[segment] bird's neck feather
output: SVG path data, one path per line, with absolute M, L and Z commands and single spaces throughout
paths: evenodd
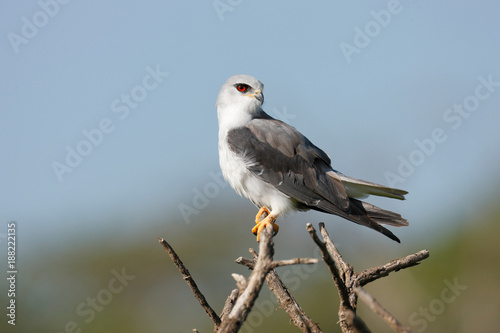
M 218 106 L 217 111 L 218 112 L 219 130 L 225 132 L 230 130 L 236 128 L 244 126 L 253 119 L 260 114 L 264 112 L 259 106 L 249 109 L 247 104 L 245 107 L 238 105 L 233 105 L 231 106 Z

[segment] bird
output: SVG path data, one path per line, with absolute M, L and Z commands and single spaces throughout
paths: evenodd
M 219 163 L 224 178 L 237 193 L 249 199 L 259 210 L 255 219 L 256 224 L 252 229 L 259 243 L 261 231 L 270 224 L 273 228 L 273 233 L 277 233 L 279 229 L 275 219 L 291 212 L 313 210 L 339 216 L 353 222 L 373 229 L 399 243 L 400 239 L 382 225 L 388 225 L 397 227 L 409 225 L 408 221 L 395 212 L 385 210 L 360 200 L 372 195 L 404 200 L 407 191 L 389 187 L 347 176 L 332 168 L 330 157 L 292 126 L 269 115 L 261 108 L 264 102 L 263 85 L 258 79 L 248 75 L 233 75 L 223 84 L 217 97 L 216 106 L 219 127 L 218 140 Z

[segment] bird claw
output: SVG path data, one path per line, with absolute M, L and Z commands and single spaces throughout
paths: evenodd
M 262 206 L 256 216 L 255 221 L 256 224 L 259 224 L 260 222 L 261 217 L 264 215 L 264 218 L 269 215 L 270 215 L 270 212 L 267 207 L 263 206 L 263 208 Z
M 279 226 L 278 225 L 274 223 L 276 219 L 274 216 L 269 214 L 261 221 L 255 222 L 257 223 L 252 229 L 252 233 L 257 236 L 257 242 L 261 241 L 260 240 L 260 234 L 264 228 L 265 228 L 269 225 L 272 225 L 274 234 L 273 235 L 277 234 L 279 230 Z M 259 218 L 262 213 L 259 211 L 260 215 L 258 214 Z

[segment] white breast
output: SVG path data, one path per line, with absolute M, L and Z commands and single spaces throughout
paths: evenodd
M 219 132 L 219 160 L 221 169 L 224 177 L 235 191 L 239 194 L 249 199 L 258 207 L 266 206 L 270 209 L 272 214 L 276 216 L 294 209 L 291 199 L 279 191 L 272 185 L 263 181 L 250 172 L 247 168 L 251 162 L 237 155 L 231 151 L 226 141 L 227 131 Z

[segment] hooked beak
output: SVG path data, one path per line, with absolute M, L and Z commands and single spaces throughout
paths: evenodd
M 257 99 L 262 105 L 264 101 L 264 97 L 262 93 L 262 90 L 256 90 L 258 91 L 254 91 L 256 92 L 247 96 L 250 96 L 256 99 Z

